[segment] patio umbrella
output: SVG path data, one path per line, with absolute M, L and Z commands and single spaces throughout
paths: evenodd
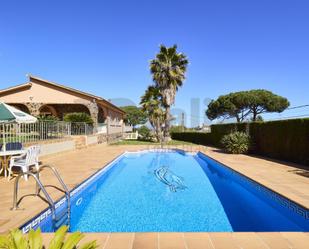
M 17 123 L 33 123 L 37 122 L 37 118 L 34 117 L 30 115 L 15 108 L 4 103 L 0 103 L 0 123 L 14 122 Z
M 34 117 L 11 106 L 8 105 L 0 102 L 0 125 L 2 122 L 3 126 L 1 127 L 2 133 L 2 142 L 4 145 L 3 147 L 5 151 L 6 137 L 6 125 L 3 124 L 6 123 L 35 123 L 37 120 L 38 119 Z

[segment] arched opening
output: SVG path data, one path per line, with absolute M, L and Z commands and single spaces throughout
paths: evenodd
M 8 104 L 14 107 L 19 110 L 28 114 L 30 114 L 30 112 L 27 106 L 23 104 L 15 103 L 17 104 L 10 104 L 10 103 Z
M 40 116 L 47 117 L 51 116 L 58 117 L 58 115 L 56 109 L 51 105 L 43 105 L 39 110 Z
M 99 106 L 98 113 L 98 123 L 105 123 L 106 119 L 106 114 L 101 106 L 100 108 Z
M 91 115 L 89 110 L 88 107 L 82 104 L 53 104 L 52 107 L 56 110 L 58 118 L 61 120 L 63 120 L 64 116 L 67 114 L 72 113 L 85 113 L 89 115 Z

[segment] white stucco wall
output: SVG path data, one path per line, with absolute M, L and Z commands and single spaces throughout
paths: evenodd
M 59 104 L 63 104 L 86 103 L 90 101 L 88 101 L 65 91 L 59 91 L 59 89 L 54 89 L 31 81 L 31 87 L 27 87 L 11 93 L 0 97 L 1 101 L 9 103 L 22 103 L 29 102 L 40 103 Z
M 43 156 L 57 153 L 67 151 L 76 149 L 75 148 L 75 143 L 73 140 L 69 140 L 67 141 L 61 141 L 53 143 L 40 144 L 41 150 L 40 156 Z
M 97 136 L 87 136 L 86 139 L 86 143 L 87 145 L 98 144 L 98 140 Z

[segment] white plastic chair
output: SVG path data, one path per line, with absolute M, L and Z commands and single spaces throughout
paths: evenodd
M 9 172 L 8 180 L 10 180 L 11 172 L 12 174 L 12 169 L 13 167 L 17 167 L 21 169 L 24 173 L 28 172 L 31 166 L 35 166 L 36 170 L 39 170 L 39 159 L 40 147 L 38 146 L 32 146 L 27 149 L 26 153 L 23 154 L 19 156 L 15 156 L 11 157 L 10 161 Z M 27 182 L 28 178 L 28 175 L 24 175 L 24 178 Z

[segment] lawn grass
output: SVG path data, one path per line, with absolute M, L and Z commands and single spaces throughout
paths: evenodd
M 149 141 L 135 140 L 124 140 L 114 143 L 110 144 L 112 145 L 160 145 L 160 143 L 156 142 Z M 163 144 L 165 145 L 197 145 L 189 142 L 188 142 L 176 140 L 172 140 Z

